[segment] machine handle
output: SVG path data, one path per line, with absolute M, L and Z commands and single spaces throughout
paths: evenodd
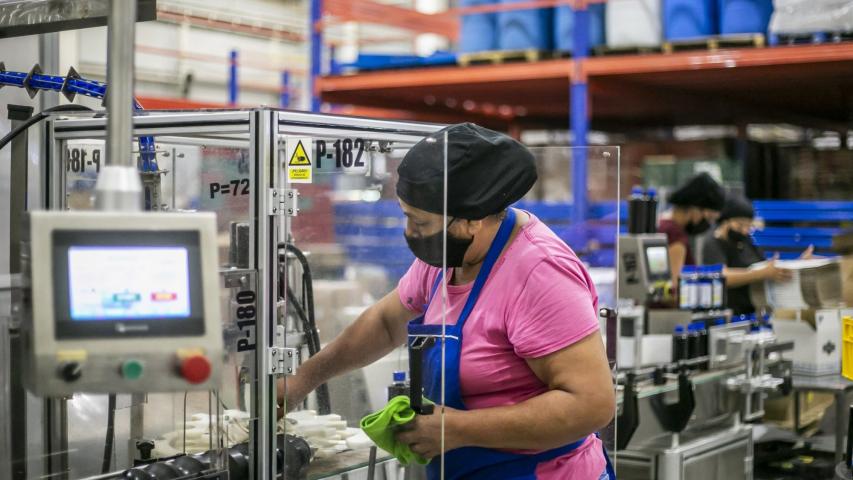
M 623 393 L 622 413 L 617 416 L 616 421 L 616 450 L 622 450 L 626 448 L 637 428 L 639 424 L 639 414 L 637 394 L 635 387 L 635 382 L 636 378 L 635 374 L 628 372 L 625 377 Z
M 377 451 L 377 447 L 375 445 L 370 447 L 368 465 L 367 480 L 375 480 L 375 472 Z
M 650 403 L 655 415 L 662 426 L 669 431 L 675 433 L 683 431 L 689 422 L 695 408 L 695 399 L 692 381 L 689 377 L 688 371 L 685 367 L 679 374 L 678 379 L 678 402 L 671 404 L 664 403 L 663 396 L 658 395 L 651 398 Z
M 771 345 L 765 347 L 763 352 L 767 353 L 780 352 L 792 350 L 794 349 L 794 341 L 788 341 L 784 342 L 781 342 Z
M 607 307 L 599 309 L 599 315 L 604 321 L 606 340 L 606 353 L 609 365 L 612 371 L 616 364 L 617 346 L 617 313 L 614 309 L 606 308 Z
M 409 390 L 410 406 L 415 412 L 422 415 L 429 415 L 433 413 L 434 409 L 434 405 L 430 403 L 423 403 L 423 352 L 435 343 L 435 337 L 423 336 L 413 338 L 409 344 L 410 391 Z
M 846 460 L 845 461 L 848 469 L 853 468 L 853 405 L 850 405 L 849 410 L 848 430 L 847 435 Z

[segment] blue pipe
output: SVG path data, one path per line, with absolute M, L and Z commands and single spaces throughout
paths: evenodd
M 28 86 L 35 89 L 42 90 L 61 91 L 65 82 L 65 77 L 39 74 L 33 74 L 28 82 Z
M 311 112 L 319 112 L 321 102 L 316 90 L 316 82 L 321 73 L 322 53 L 322 35 L 317 27 L 322 17 L 322 0 L 311 0 L 310 5 L 309 27 L 310 37 L 310 46 L 311 50 L 310 59 L 309 89 L 311 101 Z
M 587 187 L 588 168 L 587 136 L 589 128 L 588 121 L 588 88 L 586 78 L 579 78 L 580 69 L 577 67 L 571 81 L 570 92 L 570 127 L 573 135 L 572 156 L 572 183 L 573 207 L 571 216 L 573 224 L 580 225 L 585 221 L 588 207 Z M 576 65 L 582 64 L 589 54 L 589 13 L 585 2 L 580 2 L 574 10 L 573 41 L 574 46 L 573 57 Z
M 236 106 L 238 97 L 238 54 L 237 50 L 231 50 L 229 57 L 229 68 L 228 91 L 228 104 L 232 107 Z
M 138 138 L 138 145 L 140 153 L 140 158 L 138 162 L 138 167 L 141 172 L 157 172 L 159 169 L 156 159 L 156 150 L 154 140 L 154 138 L 150 136 L 143 136 Z M 134 110 L 143 110 L 142 105 L 134 98 Z
M 13 86 L 27 89 L 33 95 L 39 91 L 45 90 L 62 92 L 71 101 L 77 94 L 100 99 L 105 96 L 107 88 L 106 84 L 92 80 L 82 79 L 72 68 L 66 77 L 33 73 L 39 70 L 36 66 L 30 73 L 5 71 L 0 62 L 0 86 Z M 143 136 L 138 139 L 140 155 L 138 167 L 141 172 L 158 172 L 158 165 L 156 159 L 156 151 L 154 138 L 150 136 Z M 134 98 L 133 110 L 143 110 L 142 105 Z M 146 201 L 147 208 L 150 202 Z
M 290 72 L 286 70 L 282 72 L 281 80 L 282 84 L 281 86 L 280 103 L 281 108 L 289 108 L 291 100 L 290 89 Z
M 97 98 L 103 98 L 106 93 L 106 84 L 92 80 L 78 79 L 69 79 L 66 87 L 68 91 L 90 97 Z
M 0 85 L 7 86 L 14 86 L 23 88 L 25 87 L 24 82 L 28 73 L 22 72 L 0 71 Z

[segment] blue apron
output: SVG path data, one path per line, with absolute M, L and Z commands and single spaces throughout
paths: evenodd
M 571 452 L 583 444 L 585 438 L 564 446 L 535 454 L 520 454 L 478 447 L 463 447 L 445 452 L 445 480 L 452 480 L 535 480 L 537 466 Z M 453 325 L 446 325 L 444 338 L 445 366 L 444 404 L 454 409 L 467 410 L 462 400 L 459 371 L 462 343 L 463 326 L 471 313 L 490 273 L 512 232 L 516 218 L 514 210 L 510 208 L 500 226 L 498 232 L 489 249 L 457 322 Z M 409 346 L 425 337 L 435 337 L 434 345 L 423 352 L 423 377 L 424 395 L 436 404 L 441 403 L 442 350 L 440 346 L 442 341 L 442 324 L 424 325 L 424 316 L 438 287 L 445 276 L 442 271 L 434 284 L 423 315 L 408 323 Z M 441 458 L 436 456 L 427 466 L 428 480 L 440 480 Z M 616 480 L 609 458 L 604 451 L 609 479 Z

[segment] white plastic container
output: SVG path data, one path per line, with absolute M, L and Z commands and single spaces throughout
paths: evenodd
M 608 47 L 612 48 L 635 47 L 656 47 L 661 45 L 663 36 L 661 0 L 608 0 L 606 7 L 605 21 L 606 27 L 606 42 Z

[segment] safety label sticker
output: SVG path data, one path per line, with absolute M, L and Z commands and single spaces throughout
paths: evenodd
M 313 143 L 312 138 L 302 137 L 287 137 L 285 141 L 285 158 L 287 162 L 287 175 L 289 183 L 312 183 L 312 174 L 313 168 L 310 154 L 313 150 Z

